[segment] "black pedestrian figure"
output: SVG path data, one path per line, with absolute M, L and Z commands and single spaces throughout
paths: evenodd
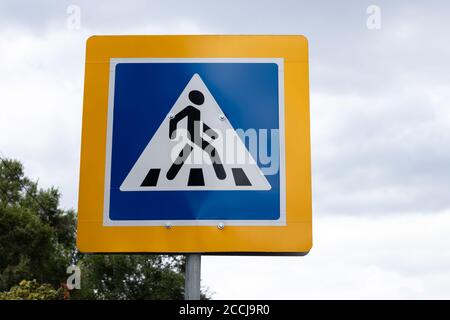
M 173 133 L 177 130 L 177 125 L 182 119 L 187 118 L 187 130 L 189 134 L 189 139 L 207 153 L 211 159 L 215 173 L 218 179 L 223 180 L 226 178 L 226 173 L 216 149 L 209 143 L 203 139 L 202 135 L 205 133 L 213 139 L 216 139 L 218 136 L 216 132 L 204 123 L 202 128 L 200 128 L 201 113 L 200 110 L 191 105 L 189 105 L 171 118 L 169 124 L 169 138 L 173 139 Z M 172 180 L 175 178 L 185 161 L 193 150 L 193 146 L 187 143 L 178 155 L 178 157 L 171 166 L 167 173 L 167 179 Z M 189 100 L 194 104 L 199 106 L 203 104 L 205 99 L 203 94 L 200 91 L 194 90 L 189 93 Z

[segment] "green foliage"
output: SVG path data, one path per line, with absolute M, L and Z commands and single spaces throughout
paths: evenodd
M 23 168 L 18 161 L 2 159 L 0 163 L 0 291 L 5 291 L 23 279 L 36 279 L 41 283 L 48 283 L 57 288 L 66 275 L 65 271 L 72 258 L 75 241 L 75 217 L 72 211 L 64 211 L 58 208 L 60 195 L 56 189 L 38 190 L 37 184 L 24 177 Z
M 8 292 L 0 292 L 0 300 L 53 300 L 62 299 L 62 289 L 55 290 L 50 284 L 40 284 L 35 280 L 29 281 L 23 280 L 17 286 L 13 286 Z
M 73 298 L 86 299 L 112 299 L 116 300 L 131 299 L 183 299 L 184 281 L 184 275 L 180 271 L 184 264 L 184 260 L 179 257 L 173 257 L 157 255 L 85 255 L 79 264 L 82 272 L 81 283 L 81 290 L 73 293 Z
M 23 167 L 19 161 L 0 159 L 0 299 L 52 299 L 61 298 L 61 289 L 67 298 L 76 299 L 182 299 L 184 290 L 184 258 L 179 256 L 143 255 L 84 255 L 78 252 L 75 246 L 76 222 L 75 212 L 71 210 L 66 211 L 59 208 L 60 194 L 56 188 L 38 189 L 38 184 L 24 176 Z M 61 283 L 65 283 L 67 278 L 66 268 L 75 262 L 81 269 L 81 290 L 74 290 L 69 293 L 61 288 Z M 32 281 L 21 281 L 24 280 L 37 279 Z

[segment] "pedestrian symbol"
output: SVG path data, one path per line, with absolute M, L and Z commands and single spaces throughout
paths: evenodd
M 121 191 L 192 190 L 270 190 L 271 186 L 251 155 L 248 151 L 224 113 L 198 74 L 194 74 L 153 136 L 120 186 Z

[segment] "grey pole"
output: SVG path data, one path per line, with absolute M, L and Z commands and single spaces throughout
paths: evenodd
M 185 284 L 185 300 L 200 300 L 200 285 L 201 263 L 201 254 L 186 254 L 186 261 Z

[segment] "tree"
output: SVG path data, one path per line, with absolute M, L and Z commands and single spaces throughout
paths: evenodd
M 30 281 L 22 280 L 17 286 L 13 286 L 8 292 L 0 292 L 0 300 L 55 300 L 62 299 L 63 295 L 62 288 L 56 290 L 49 284 L 40 284 L 35 280 Z
M 75 216 L 73 211 L 64 211 L 58 208 L 60 195 L 56 189 L 52 188 L 46 190 L 38 189 L 37 184 L 24 176 L 23 167 L 19 161 L 1 159 L 0 165 L 0 291 L 8 290 L 23 279 L 36 279 L 41 283 L 48 283 L 55 287 L 66 277 L 65 271 L 72 258 L 75 241 Z
M 183 299 L 184 281 L 184 276 L 182 272 L 184 265 L 184 259 L 178 256 L 144 255 L 85 255 L 80 262 L 81 272 L 81 290 L 73 293 L 73 298 L 84 299 L 113 299 L 117 300 L 130 299 Z
M 38 184 L 25 177 L 22 164 L 18 161 L 0 158 L 0 299 L 53 298 L 51 288 L 58 293 L 62 290 L 61 283 L 65 283 L 68 276 L 65 271 L 69 265 L 75 263 L 81 267 L 81 290 L 75 290 L 70 293 L 71 299 L 182 299 L 184 290 L 184 259 L 180 256 L 142 255 L 113 255 L 93 254 L 85 255 L 78 252 L 75 245 L 76 223 L 76 213 L 72 210 L 62 210 L 59 206 L 60 193 L 56 188 L 39 189 Z

